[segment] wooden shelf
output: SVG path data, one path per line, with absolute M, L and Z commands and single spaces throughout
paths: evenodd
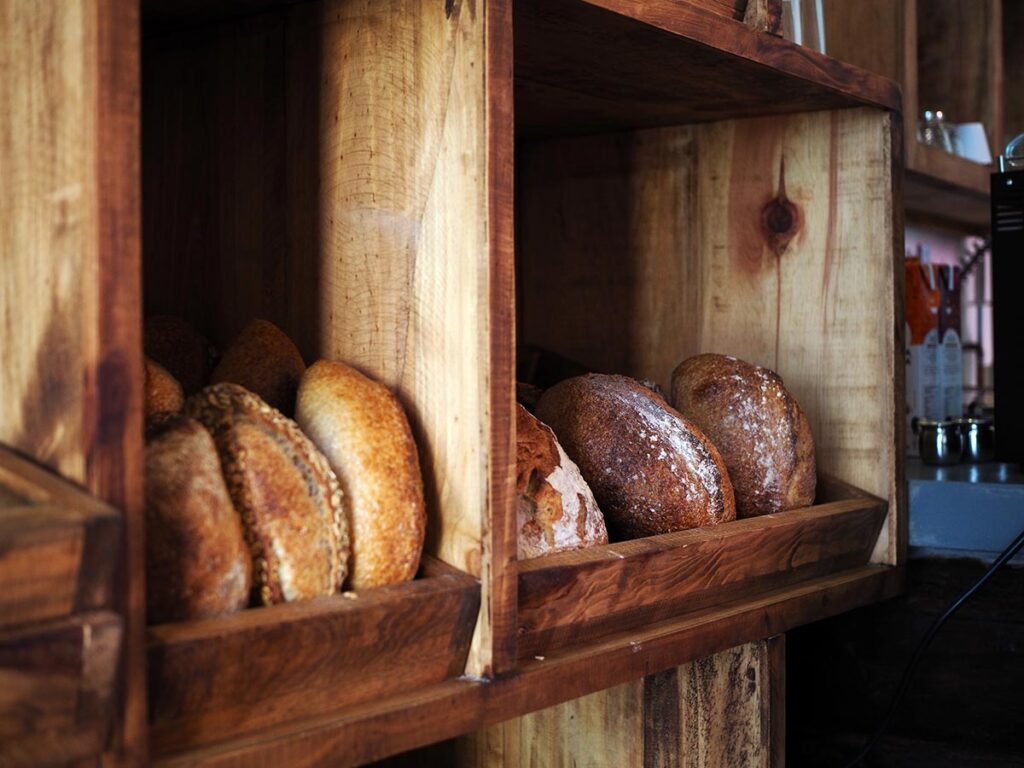
M 590 133 L 763 115 L 870 105 L 899 112 L 901 103 L 898 85 L 889 80 L 763 32 L 690 3 L 671 0 L 521 0 L 514 4 L 516 129 L 518 137 Z
M 957 230 L 969 234 L 985 234 L 991 226 L 989 179 L 994 167 L 980 164 L 946 152 L 939 148 L 922 145 L 912 136 L 907 139 L 907 157 L 904 196 L 905 207 L 911 220 Z
M 216 768 L 260 764 L 315 765 L 358 765 L 479 729 L 484 726 L 574 699 L 727 649 L 737 644 L 781 634 L 801 625 L 896 596 L 903 588 L 904 569 L 871 565 L 747 599 L 690 614 L 685 617 L 611 635 L 595 642 L 523 661 L 517 675 L 488 682 L 469 679 L 458 680 L 366 706 L 280 726 L 243 739 L 231 740 L 202 749 L 165 757 L 155 764 L 168 767 L 201 764 Z

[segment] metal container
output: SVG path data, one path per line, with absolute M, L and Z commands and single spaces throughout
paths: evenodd
M 977 418 L 963 418 L 956 421 L 961 435 L 962 445 L 962 452 L 961 457 L 963 461 L 974 463 L 992 461 L 995 457 L 994 434 L 994 427 L 991 419 Z
M 920 455 L 922 460 L 925 464 L 942 466 L 960 463 L 962 451 L 962 439 L 958 425 L 952 421 L 935 421 L 922 419 L 918 423 L 918 435 Z

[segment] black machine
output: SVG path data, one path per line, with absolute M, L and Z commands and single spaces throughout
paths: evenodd
M 994 356 L 994 393 L 997 460 L 1018 463 L 1024 462 L 1024 353 L 1024 331 L 1024 169 L 1006 170 L 991 175 L 992 233 L 992 279 Z

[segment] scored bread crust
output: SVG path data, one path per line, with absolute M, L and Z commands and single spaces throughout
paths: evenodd
M 673 404 L 705 432 L 722 454 L 735 490 L 738 517 L 746 517 L 767 514 L 810 505 L 815 497 L 816 473 L 813 439 L 807 417 L 775 372 L 732 357 L 715 354 L 703 354 L 685 360 L 675 369 L 672 379 Z
M 527 559 L 553 553 L 608 543 L 608 536 L 603 515 L 591 490 L 575 465 L 558 443 L 551 429 L 534 417 L 522 405 L 516 404 L 518 558 Z
M 252 393 L 237 385 L 225 383 L 209 386 L 187 401 L 187 413 L 209 429 L 219 454 L 228 491 L 242 519 L 253 560 L 255 584 L 261 603 L 268 605 L 333 594 L 341 588 L 347 572 L 349 540 L 338 481 L 323 455 L 292 421 Z
M 273 323 L 262 319 L 255 319 L 250 322 L 227 349 L 211 376 L 211 384 L 230 383 L 239 385 L 257 395 L 271 406 L 289 416 L 293 415 L 297 388 L 305 369 L 305 364 L 297 347 L 291 339 Z
M 351 530 L 352 550 L 349 586 L 355 590 L 413 579 L 419 566 L 425 534 L 426 518 L 423 485 L 416 445 L 403 408 L 388 388 L 343 363 L 320 360 L 307 370 L 300 383 L 296 408 L 296 421 L 323 452 L 345 491 L 343 502 Z
M 536 409 L 536 416 L 551 427 L 565 451 L 577 465 L 594 494 L 614 538 L 628 539 L 725 522 L 735 518 L 735 500 L 724 463 L 711 441 L 652 390 L 625 376 L 590 374 L 563 381 L 543 394 Z
M 247 607 L 251 589 L 251 559 L 240 521 L 225 486 L 215 445 L 206 430 L 195 420 L 179 417 L 147 445 L 145 453 L 146 583 L 148 621 L 152 623 L 208 618 L 232 613 Z

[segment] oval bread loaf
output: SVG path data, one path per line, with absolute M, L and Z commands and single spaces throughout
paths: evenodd
M 350 526 L 352 549 L 349 585 L 354 590 L 406 581 L 416 575 L 424 542 L 426 519 L 423 485 L 416 445 L 403 408 L 388 388 L 343 363 L 321 360 L 310 367 L 302 378 L 297 396 L 296 417 L 300 426 L 326 456 L 344 491 L 343 503 Z
M 516 405 L 518 558 L 523 559 L 600 544 L 608 544 L 608 536 L 603 515 L 591 491 L 576 466 L 558 443 L 552 430 L 536 419 L 521 405 Z
M 635 380 L 621 376 L 592 374 L 566 380 L 544 392 L 536 409 L 537 417 L 550 426 L 568 455 L 576 462 L 605 516 L 609 530 L 617 539 L 629 539 L 724 522 L 735 518 L 733 494 L 724 463 L 712 443 L 658 395 Z
M 209 386 L 188 400 L 187 413 L 209 429 L 220 457 L 228 492 L 241 517 L 253 559 L 255 587 L 263 604 L 270 605 L 337 593 L 347 573 L 349 543 L 338 481 L 323 455 L 292 421 L 244 388 L 228 383 Z
M 208 618 L 233 613 L 247 606 L 251 589 L 251 559 L 240 520 L 227 491 L 215 446 L 208 432 L 196 421 L 182 417 L 147 444 L 145 455 L 146 581 L 148 619 L 152 623 Z
M 214 358 L 214 351 L 208 340 L 186 321 L 180 318 L 168 315 L 153 315 L 144 320 L 144 350 L 146 355 L 167 370 L 180 383 L 185 397 L 193 395 L 207 383 Z
M 182 386 L 165 368 L 149 358 L 144 357 L 144 415 L 147 420 L 162 414 L 175 414 L 182 411 L 184 404 L 184 396 Z
M 296 392 L 300 380 L 305 370 L 305 364 L 299 350 L 289 337 L 275 325 L 267 320 L 255 319 L 250 322 L 227 349 L 211 376 L 211 383 L 231 383 L 239 385 L 257 395 L 272 407 L 289 416 L 294 413 Z
M 815 497 L 816 472 L 813 440 L 807 418 L 776 373 L 732 357 L 714 354 L 703 354 L 688 359 L 677 367 L 672 378 L 672 395 L 675 406 L 705 432 L 719 450 L 726 464 L 735 491 L 737 512 L 740 517 L 748 517 L 811 505 Z

